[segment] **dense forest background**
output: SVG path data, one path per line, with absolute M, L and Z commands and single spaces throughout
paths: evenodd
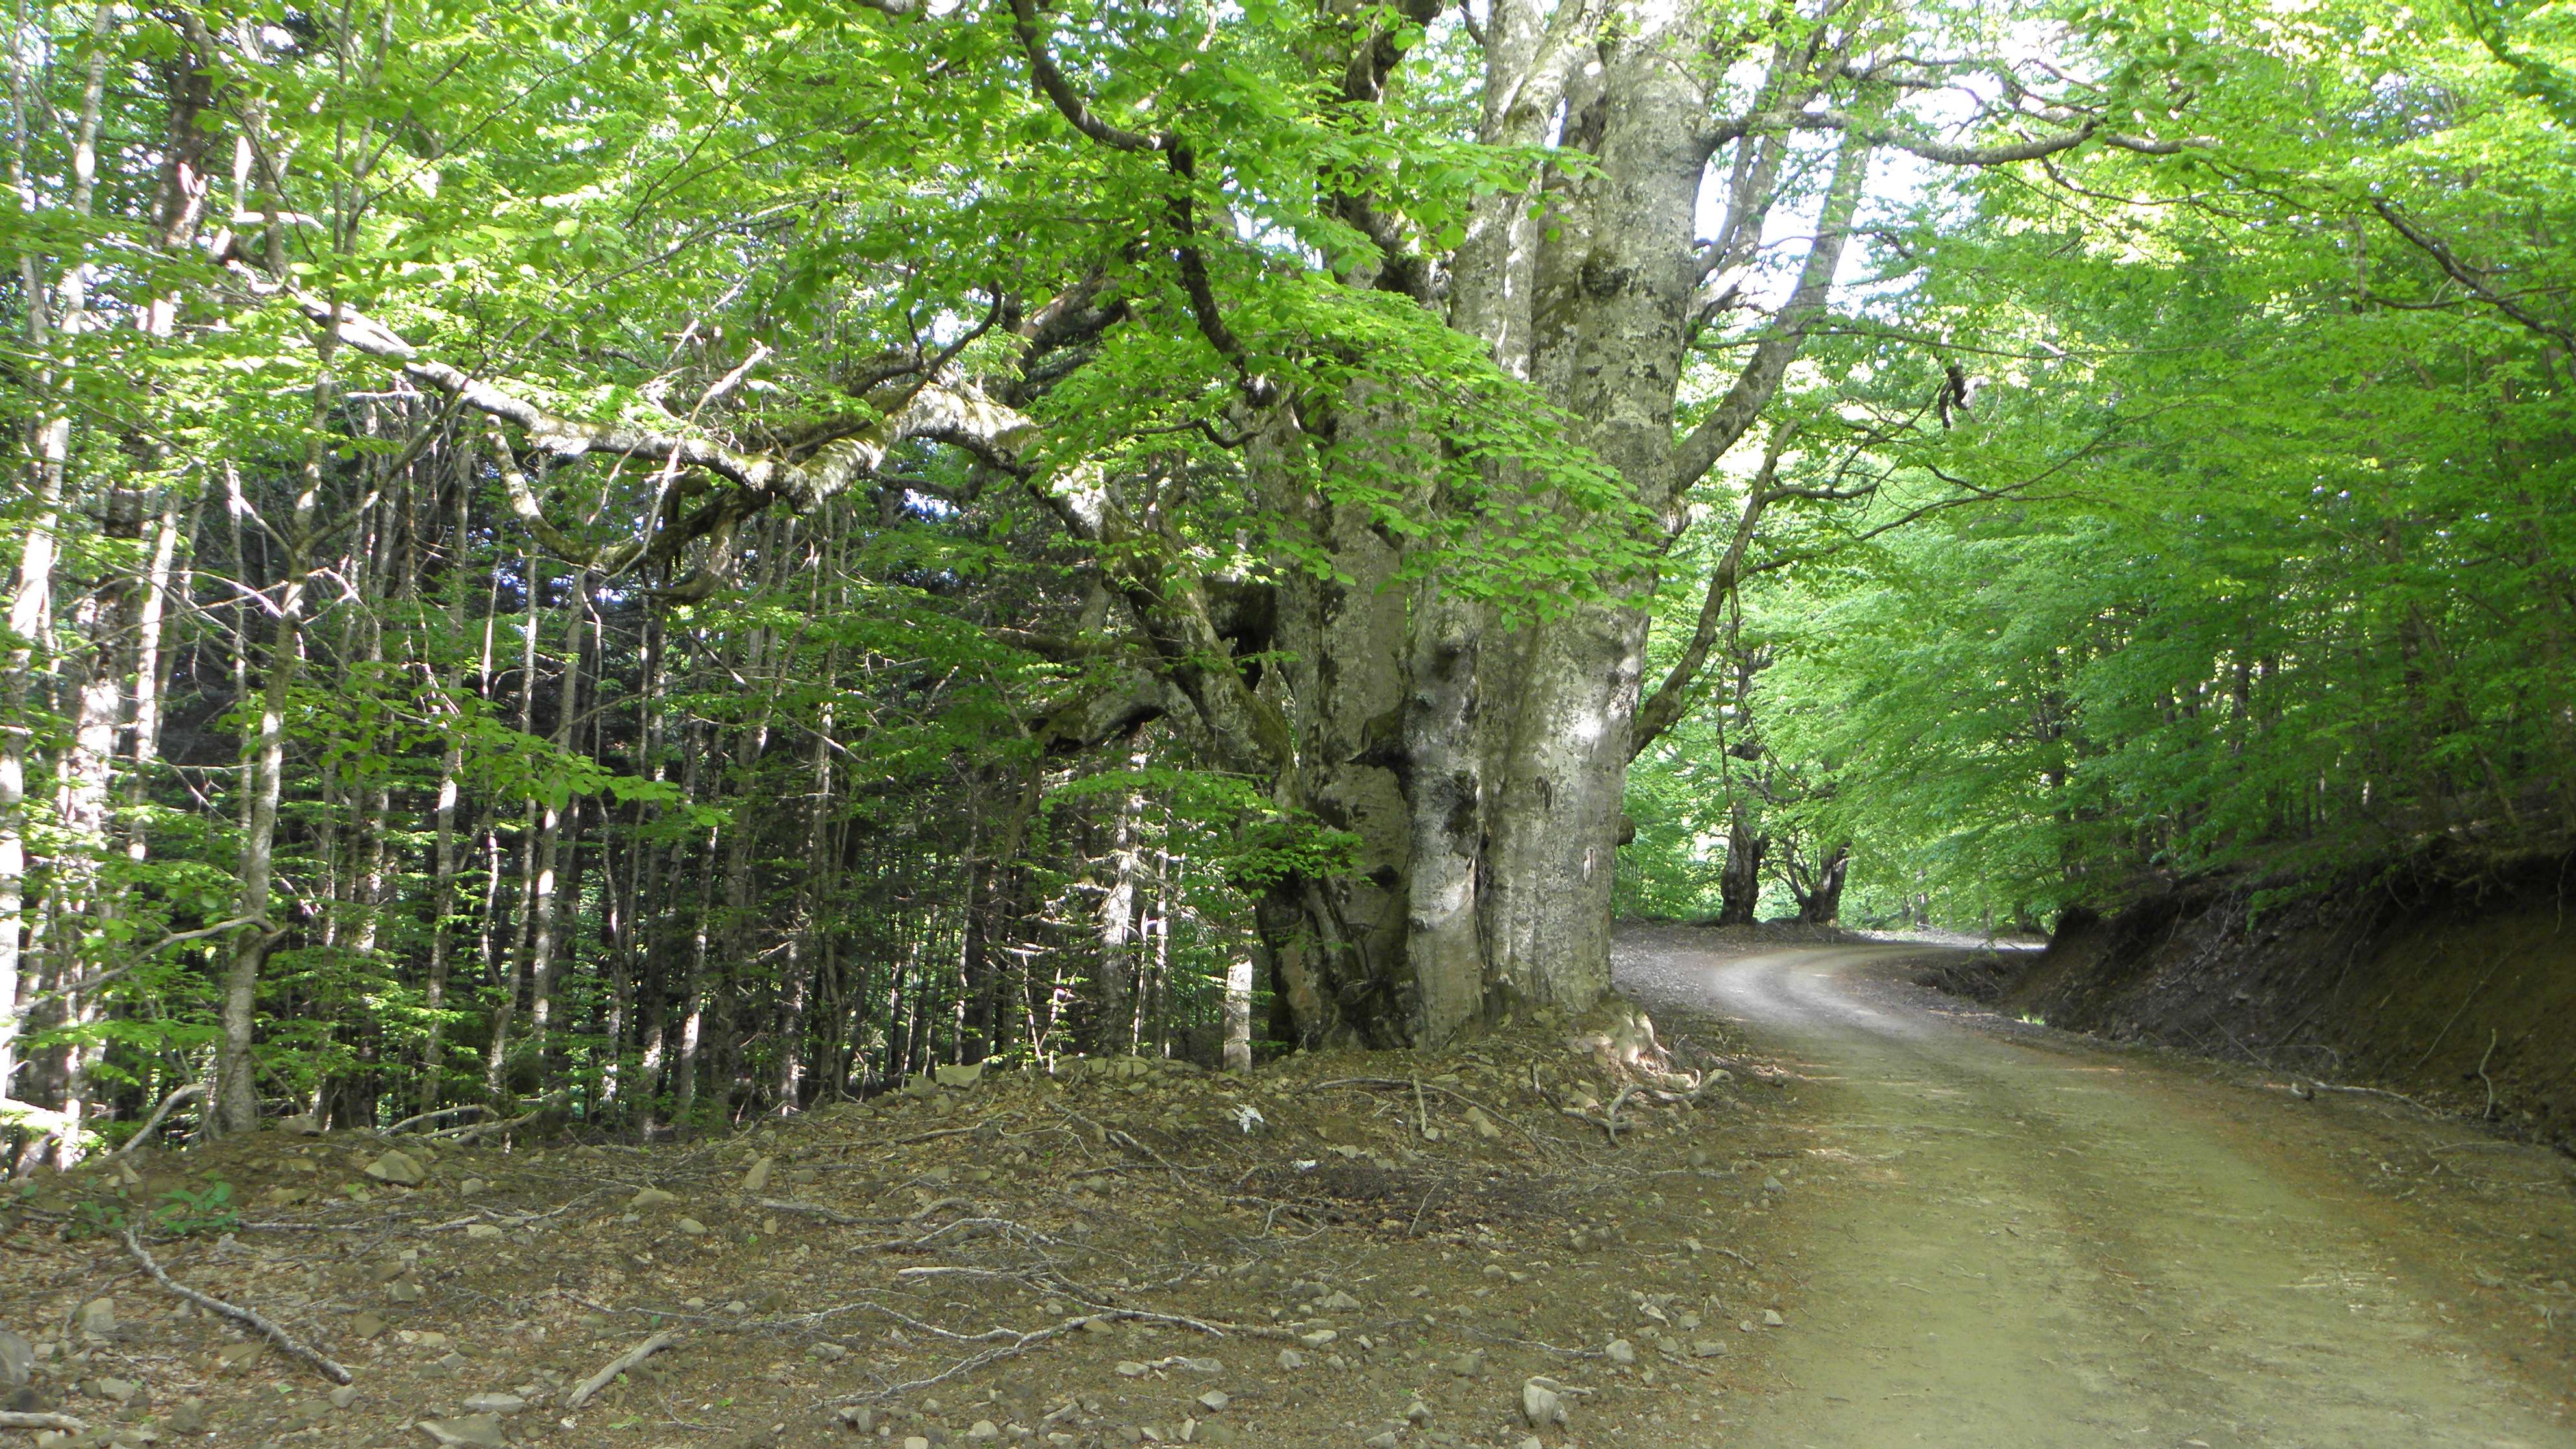
M 1239 744 L 1308 706 L 1322 660 L 1282 597 L 1393 597 L 1435 574 L 1499 636 L 1589 607 L 1652 605 L 1616 902 L 1634 914 L 2017 927 L 2211 868 L 2294 882 L 2442 849 L 2470 863 L 2565 847 L 2576 813 L 2575 16 L 2552 4 L 1710 8 L 1761 92 L 1713 153 L 1676 427 L 1732 427 L 1658 531 L 1597 482 L 1599 448 L 1433 315 L 1489 207 L 1512 226 L 1586 183 L 1581 94 L 1524 141 L 1494 141 L 1480 62 L 1513 24 L 1578 34 L 1594 11 L 1329 7 L 488 4 L 433 4 L 20 7 L 10 18 L 6 567 L 0 754 L 0 1081 L 22 1166 L 121 1136 L 165 1100 L 207 1131 L 283 1110 L 367 1123 L 465 1103 L 561 1112 L 604 1130 L 698 1128 L 886 1085 L 938 1063 L 1126 1050 L 1238 1061 L 1317 1037 L 1289 985 L 1297 934 L 1399 876 L 1311 778 L 1381 747 L 1360 723 L 1261 765 Z M 1258 421 L 1286 395 L 1406 420 L 1282 464 Z M 1283 524 L 1283 476 L 1410 561 L 1354 578 L 1338 535 Z M 1349 1021 L 1399 1018 L 1400 991 L 1362 973 L 1340 983 Z M 1155 137 L 1103 118 L 1179 116 Z

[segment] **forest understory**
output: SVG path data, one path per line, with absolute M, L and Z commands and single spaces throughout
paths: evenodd
M 1752 1382 L 1798 1273 L 1788 1223 L 1815 1167 L 1799 1146 L 1808 1107 L 1797 1075 L 1707 1019 L 1667 1019 L 1656 1050 L 1608 1020 L 1523 1022 L 1446 1053 L 1307 1052 L 1239 1076 L 1144 1058 L 1070 1060 L 1057 1075 L 947 1069 L 937 1081 L 690 1145 L 582 1144 L 448 1120 L 401 1133 L 264 1131 L 190 1151 L 143 1150 L 23 1183 L 0 1218 L 0 1318 L 32 1346 L 33 1373 L 7 1407 L 83 1420 L 56 1443 L 125 1442 L 211 1432 L 218 1442 L 719 1445 L 849 1442 L 1524 1443 L 1701 1444 Z M 125 1224 L 176 1281 L 268 1318 L 353 1374 L 350 1386 L 156 1286 L 120 1237 Z M 593 1372 L 648 1341 L 666 1345 L 584 1404 L 573 1399 Z

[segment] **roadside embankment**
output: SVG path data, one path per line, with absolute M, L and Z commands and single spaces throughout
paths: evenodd
M 2044 953 L 1948 966 L 1923 981 L 2065 1029 L 2150 1042 L 2326 1081 L 2385 1089 L 2561 1147 L 2576 1146 L 2576 930 L 2567 917 L 2568 860 L 2552 857 L 2464 881 L 2427 866 L 2374 873 L 2287 898 L 2277 882 L 2216 878 L 2186 883 L 2108 916 L 2070 909 Z

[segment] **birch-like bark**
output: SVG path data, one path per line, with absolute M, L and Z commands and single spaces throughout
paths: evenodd
M 533 938 L 530 954 L 530 1050 L 542 1060 L 552 1048 L 551 1037 L 555 1007 L 559 924 L 558 875 L 566 810 L 571 810 L 577 835 L 580 802 L 548 796 L 539 828 L 536 871 L 531 883 Z M 586 574 L 574 579 L 573 597 L 567 608 L 566 638 L 556 717 L 550 740 L 559 756 L 570 753 L 575 722 L 580 709 L 583 607 L 589 581 Z
M 49 632 L 72 431 L 73 359 L 57 352 L 74 344 L 86 321 L 90 260 L 82 255 L 49 277 L 50 262 L 31 250 L 16 256 L 29 355 L 36 360 L 30 388 L 42 409 L 28 436 L 30 513 L 11 590 L 5 660 L 0 660 L 0 1103 L 10 1102 L 20 1061 L 24 961 L 31 927 L 25 915 L 28 862 L 24 787 L 33 738 L 26 716 L 36 694 L 34 674 L 51 662 L 43 637 Z M 63 209 L 85 220 L 93 210 L 108 38 L 118 12 L 103 0 L 92 10 L 80 102 L 74 115 L 73 173 Z M 27 70 L 27 51 L 12 45 L 8 70 L 13 134 L 9 157 L 11 189 L 22 208 L 34 208 L 38 193 L 29 169 L 29 146 L 40 125 L 41 81 Z
M 238 864 L 241 886 L 235 914 L 247 923 L 236 934 L 221 997 L 215 1116 L 219 1131 L 233 1135 L 254 1130 L 260 1114 L 254 1048 L 258 979 L 268 953 L 283 929 L 271 921 L 274 851 L 285 764 L 285 716 L 300 666 L 312 547 L 325 479 L 325 433 L 336 393 L 334 362 L 336 331 L 325 327 L 316 340 L 317 370 L 297 493 L 283 546 L 284 577 L 280 580 L 263 683 L 246 754 L 248 817 Z
M 460 708 L 462 684 L 458 663 L 442 667 L 428 704 L 436 716 L 451 723 L 442 747 L 435 791 L 432 873 L 429 903 L 430 940 L 423 999 L 425 1023 L 418 1073 L 416 1111 L 429 1112 L 439 1105 L 444 1081 L 448 983 L 456 914 L 455 889 L 460 867 L 457 821 L 464 758 Z M 456 450 L 455 509 L 448 531 L 450 551 L 460 562 L 469 543 L 474 455 L 471 444 L 460 439 Z M 467 607 L 462 577 L 449 580 L 448 624 L 451 638 L 466 638 Z M 487 626 L 479 677 L 489 679 L 491 634 Z
M 1222 1049 L 1225 1068 L 1233 1073 L 1249 1072 L 1253 1064 L 1251 1028 L 1254 975 L 1254 963 L 1249 953 L 1232 957 L 1227 966 L 1222 1007 Z
M 509 970 L 491 1019 L 485 1055 L 484 1078 L 486 1097 L 499 1105 L 506 1096 L 507 1063 L 521 998 L 527 991 L 542 868 L 546 892 L 551 893 L 552 859 L 539 863 L 539 827 L 541 818 L 546 822 L 545 849 L 551 855 L 553 806 L 531 798 L 523 805 L 520 844 L 521 875 L 517 892 L 516 937 L 509 955 Z M 533 735 L 545 564 L 544 556 L 531 548 L 524 556 L 525 616 L 521 645 L 519 731 L 524 735 Z M 515 466 L 504 457 L 495 460 L 506 475 Z

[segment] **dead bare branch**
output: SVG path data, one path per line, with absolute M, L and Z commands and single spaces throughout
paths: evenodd
M 288 1356 L 310 1366 L 336 1385 L 348 1385 L 353 1379 L 348 1369 L 293 1338 L 280 1326 L 255 1311 L 220 1300 L 176 1282 L 129 1228 L 122 1235 L 126 1248 L 152 1278 L 166 1290 L 201 1309 L 235 1320 L 266 1338 Z
M 578 1385 L 564 1401 L 565 1410 L 579 1409 L 620 1375 L 679 1342 L 684 1335 L 681 1330 L 671 1329 L 656 1333 L 628 1350 Z

